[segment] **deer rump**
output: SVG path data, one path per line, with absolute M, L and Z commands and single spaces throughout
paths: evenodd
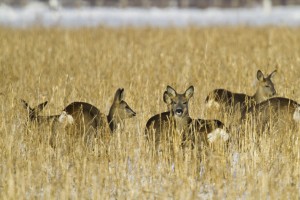
M 80 134 L 81 133 L 87 133 L 93 131 L 97 131 L 99 127 L 103 127 L 104 126 L 103 119 L 103 114 L 94 106 L 88 103 L 82 102 L 73 102 L 64 109 L 64 110 L 67 114 L 72 113 L 72 116 L 74 120 L 74 124 L 70 125 L 76 128 L 72 130 L 74 130 L 76 135 Z
M 267 128 L 271 128 L 271 126 L 276 126 L 277 128 L 283 125 L 284 126 L 289 125 L 294 122 L 299 120 L 299 105 L 296 101 L 286 98 L 280 97 L 272 98 L 251 107 L 248 111 L 244 111 L 242 115 L 242 120 L 245 123 L 246 120 L 250 121 L 250 125 L 257 126 L 262 130 L 266 130 Z

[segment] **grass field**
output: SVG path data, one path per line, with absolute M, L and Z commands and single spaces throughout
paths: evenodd
M 150 117 L 167 109 L 162 99 L 162 94 L 168 84 L 183 93 L 188 86 L 195 85 L 195 94 L 190 103 L 190 115 L 194 118 L 217 118 L 219 114 L 205 111 L 204 100 L 209 91 L 215 88 L 224 88 L 253 95 L 255 91 L 254 82 L 257 70 L 261 69 L 265 73 L 269 73 L 276 68 L 278 72 L 273 79 L 278 95 L 288 97 L 300 102 L 300 28 L 268 27 L 253 28 L 243 27 L 191 28 L 170 28 L 159 29 L 151 28 L 103 28 L 70 30 L 57 28 L 45 29 L 36 28 L 26 29 L 0 28 L 0 111 L 0 199 L 172 199 L 300 199 L 300 134 L 297 128 L 286 128 L 279 132 L 274 129 L 268 133 L 257 134 L 255 127 L 248 127 L 239 137 L 233 130 L 232 141 L 227 151 L 221 148 L 208 149 L 201 154 L 201 159 L 191 150 L 184 158 L 179 151 L 171 163 L 167 155 L 153 155 L 146 144 L 144 137 L 144 127 Z M 126 121 L 126 128 L 124 132 L 115 134 L 107 144 L 99 143 L 93 152 L 78 143 L 74 142 L 72 150 L 53 149 L 48 143 L 50 132 L 48 127 L 40 128 L 33 126 L 26 126 L 26 111 L 19 102 L 21 98 L 27 100 L 32 107 L 48 99 L 49 102 L 42 115 L 59 114 L 64 107 L 74 101 L 86 101 L 98 107 L 103 113 L 107 114 L 115 92 L 118 87 L 124 87 L 126 95 L 125 99 L 132 109 L 137 112 L 137 116 Z

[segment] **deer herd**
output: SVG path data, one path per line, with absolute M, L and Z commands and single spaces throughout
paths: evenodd
M 172 86 L 167 86 L 163 94 L 163 101 L 167 106 L 168 110 L 150 117 L 145 126 L 145 137 L 155 150 L 160 150 L 162 145 L 166 143 L 172 143 L 175 137 L 180 139 L 180 145 L 191 144 L 192 146 L 199 145 L 205 145 L 213 143 L 216 139 L 220 138 L 225 143 L 229 141 L 231 125 L 229 124 L 225 125 L 222 121 L 214 119 L 194 119 L 189 116 L 189 100 L 194 96 L 194 86 L 188 87 L 184 93 L 178 93 Z M 69 130 L 72 135 L 76 135 L 80 137 L 84 137 L 85 142 L 87 143 L 94 138 L 99 137 L 109 136 L 124 129 L 125 119 L 134 117 L 136 114 L 124 100 L 124 89 L 121 88 L 116 91 L 113 102 L 110 108 L 108 115 L 101 113 L 97 107 L 85 102 L 74 102 L 65 107 L 59 115 L 43 116 L 40 113 L 48 102 L 42 103 L 32 109 L 25 100 L 20 100 L 28 112 L 28 120 L 37 124 L 38 126 L 42 124 L 51 124 L 51 131 L 50 144 L 54 146 L 57 134 L 56 127 L 61 124 L 65 124 L 64 128 Z M 205 100 L 206 107 L 209 109 L 213 108 L 218 110 L 222 114 L 226 113 L 230 116 L 238 115 L 238 123 L 242 124 L 249 119 L 256 119 L 255 123 L 260 123 L 265 131 L 270 121 L 274 123 L 284 120 L 289 120 L 292 122 L 300 122 L 300 104 L 291 99 L 280 97 L 275 97 L 276 91 L 271 78 L 276 74 L 276 70 L 266 76 L 258 69 L 257 74 L 257 80 L 258 80 L 256 93 L 252 96 L 240 93 L 236 93 L 223 89 L 216 89 L 209 93 Z

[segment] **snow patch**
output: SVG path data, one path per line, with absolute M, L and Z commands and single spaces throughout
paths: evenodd
M 28 5 L 22 8 L 18 8 L 10 7 L 4 4 L 0 4 L 0 25 L 15 27 L 29 27 L 33 25 L 39 25 L 47 27 L 52 26 L 73 27 L 71 28 L 82 27 L 91 27 L 105 25 L 114 27 L 127 26 L 134 26 L 141 27 L 145 26 L 164 27 L 168 27 L 173 26 L 180 27 L 192 25 L 196 26 L 235 25 L 249 25 L 253 26 L 270 25 L 300 26 L 300 6 L 272 7 L 271 11 L 266 13 L 263 7 L 245 8 L 239 8 L 221 9 L 217 8 L 199 9 L 189 9 L 167 8 L 163 9 L 157 8 L 129 8 L 93 7 L 83 7 L 78 9 L 74 8 L 62 8 L 57 4 L 57 0 L 52 0 L 50 4 L 36 2 Z M 56 10 L 52 7 L 61 8 Z

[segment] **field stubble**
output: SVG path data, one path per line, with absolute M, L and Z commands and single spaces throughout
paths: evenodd
M 299 163 L 300 159 L 299 132 L 298 127 L 292 128 L 288 125 L 279 131 L 271 127 L 269 133 L 258 134 L 255 127 L 247 125 L 242 134 L 232 131 L 232 140 L 228 150 L 218 147 L 201 153 L 201 161 L 191 149 L 184 158 L 180 149 L 171 162 L 167 154 L 157 156 L 150 151 L 144 138 L 144 128 L 148 118 L 167 109 L 162 99 L 162 94 L 168 84 L 182 92 L 190 85 L 195 85 L 195 94 L 190 103 L 190 115 L 194 118 L 218 118 L 218 113 L 205 111 L 204 100 L 209 91 L 221 87 L 232 91 L 252 94 L 256 91 L 253 83 L 257 69 L 261 69 L 265 73 L 269 73 L 277 67 L 278 73 L 274 79 L 276 90 L 280 96 L 285 96 L 299 101 L 300 91 L 299 84 L 300 68 L 300 30 L 296 28 L 285 28 L 263 27 L 259 28 L 237 27 L 220 27 L 218 28 L 167 28 L 163 29 L 147 28 L 121 28 L 117 29 L 103 28 L 70 30 L 57 28 L 51 29 L 36 28 L 15 30 L 6 28 L 0 28 L 0 69 L 1 73 L 0 96 L 1 105 L 0 148 L 0 195 L 1 199 L 40 198 L 119 199 L 156 198 L 160 199 L 229 198 L 260 198 L 299 199 L 300 191 Z M 126 128 L 124 132 L 115 134 L 107 144 L 99 140 L 93 151 L 87 149 L 79 142 L 65 136 L 60 143 L 70 146 L 69 150 L 51 148 L 48 142 L 50 135 L 50 127 L 26 126 L 26 110 L 21 106 L 20 99 L 25 99 L 33 106 L 46 100 L 50 101 L 42 115 L 59 114 L 64 107 L 74 101 L 86 101 L 98 107 L 102 113 L 107 114 L 115 92 L 118 87 L 125 87 L 126 100 L 137 113 L 136 117 L 126 121 Z

